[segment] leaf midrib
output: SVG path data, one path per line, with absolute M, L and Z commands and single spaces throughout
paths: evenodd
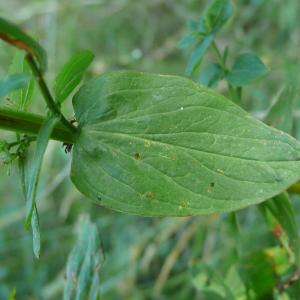
M 105 134 L 110 134 L 128 137 L 145 141 L 148 141 L 164 145 L 168 145 L 174 147 L 176 147 L 194 152 L 200 152 L 213 155 L 231 159 L 235 159 L 251 161 L 265 163 L 277 163 L 298 162 L 300 159 L 298 160 L 289 160 L 291 161 L 285 160 L 278 160 L 274 161 L 270 160 L 261 160 L 236 156 L 232 156 L 224 154 L 213 152 L 212 152 L 205 150 L 201 150 L 180 145 L 164 142 L 159 141 L 136 136 L 131 134 L 126 133 L 120 133 L 107 131 L 103 131 L 98 129 L 96 130 L 88 130 L 89 133 L 95 133 L 96 135 L 100 133 Z

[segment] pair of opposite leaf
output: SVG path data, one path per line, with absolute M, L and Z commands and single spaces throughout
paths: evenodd
M 85 195 L 100 204 L 118 211 L 148 216 L 184 216 L 236 210 L 266 200 L 283 191 L 300 178 L 300 144 L 289 135 L 269 127 L 250 116 L 239 107 L 221 95 L 184 77 L 156 75 L 130 71 L 124 71 L 105 74 L 86 83 L 74 96 L 73 103 L 76 119 L 78 123 L 76 140 L 73 148 L 71 178 L 77 188 Z M 57 102 L 62 102 L 79 82 L 74 76 L 64 75 L 57 81 L 55 94 Z M 34 201 L 27 201 L 28 213 L 32 212 Z M 34 190 L 28 191 L 31 200 L 35 198 L 36 184 Z M 62 90 L 58 88 L 65 77 L 74 81 L 64 82 Z M 50 131 L 53 124 L 51 117 L 48 120 Z M 27 36 L 21 36 L 21 42 L 26 43 Z M 80 67 L 73 75 L 82 72 Z M 41 59 L 39 55 L 35 55 L 37 62 Z M 40 62 L 41 68 L 46 63 Z M 44 146 L 39 147 L 44 150 Z

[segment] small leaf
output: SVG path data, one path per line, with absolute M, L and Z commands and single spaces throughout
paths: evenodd
M 34 88 L 34 81 L 32 78 L 26 85 L 26 86 L 22 88 L 17 91 L 13 92 L 9 95 L 9 97 L 13 102 L 15 105 L 17 110 L 23 111 L 27 111 L 32 99 L 33 92 Z M 31 71 L 29 66 L 22 51 L 17 50 L 15 54 L 11 65 L 9 69 L 9 73 L 11 74 L 18 73 L 22 73 L 26 75 L 31 75 Z
M 28 176 L 28 186 L 26 192 L 26 226 L 28 227 L 31 222 L 34 209 L 35 205 L 35 201 L 38 182 L 42 163 L 45 151 L 53 129 L 58 121 L 58 116 L 51 115 L 43 124 L 38 134 L 36 142 L 36 148 L 33 159 L 33 162 L 30 168 L 30 173 Z M 37 222 L 37 217 L 33 220 Z
M 214 295 L 215 299 L 230 300 L 235 300 L 234 294 L 231 289 L 224 280 L 222 276 L 211 267 L 208 265 L 200 265 L 192 268 L 193 279 L 193 283 L 196 288 L 201 292 L 206 294 Z
M 76 243 L 68 258 L 66 270 L 66 283 L 64 291 L 64 300 L 79 299 L 88 299 L 95 300 L 99 299 L 99 270 L 104 258 L 103 255 L 98 233 L 96 225 L 92 223 L 87 215 L 84 215 L 80 217 L 78 225 L 78 238 Z
M 223 96 L 204 86 L 199 85 L 184 77 L 147 74 L 136 72 L 125 71 L 106 74 L 85 84 L 73 98 L 73 104 L 80 131 L 79 135 L 73 149 L 71 179 L 78 189 L 88 197 L 103 205 L 119 211 L 148 216 L 182 216 L 224 212 L 240 209 L 266 200 L 280 193 L 300 178 L 300 145 L 294 138 L 255 119 Z
M 197 31 L 198 27 L 198 22 L 194 20 L 188 20 L 187 25 L 188 29 L 191 31 Z
M 31 221 L 32 234 L 33 242 L 33 249 L 34 255 L 38 258 L 40 257 L 41 243 L 41 238 L 39 222 L 39 218 L 37 208 L 35 203 L 34 205 Z M 29 166 L 27 158 L 28 153 L 27 152 L 27 148 L 19 157 L 19 171 L 21 182 L 21 184 L 25 200 L 26 200 L 27 190 L 27 189 L 29 182 L 28 173 L 29 175 Z
M 293 107 L 295 95 L 295 90 L 291 88 L 288 87 L 283 90 L 275 104 L 273 104 L 264 122 L 269 125 L 286 132 L 290 134 L 292 133 L 293 119 Z
M 86 50 L 84 50 L 79 52 L 72 56 L 70 60 L 64 65 L 62 69 L 57 76 L 55 80 L 54 90 L 55 96 L 56 101 L 60 103 L 64 101 L 80 82 L 86 70 L 93 60 L 94 56 L 93 52 Z
M 227 0 L 214 0 L 201 17 L 197 27 L 195 22 L 192 22 L 190 26 L 189 26 L 191 33 L 184 37 L 179 44 L 179 48 L 185 48 L 189 46 L 193 43 L 199 41 L 195 49 L 192 53 L 186 69 L 186 74 L 191 75 L 200 64 L 203 57 L 206 51 L 211 44 L 215 38 L 217 34 L 232 15 L 232 8 L 231 1 Z
M 32 38 L 24 32 L 18 27 L 12 23 L 0 17 L 0 37 L 1 39 L 17 48 L 24 50 L 28 53 L 35 57 L 39 65 L 41 71 L 44 72 L 47 67 L 47 58 L 45 50 Z
M 231 2 L 230 0 L 214 0 L 208 8 L 206 12 L 202 18 L 201 19 L 198 30 L 202 32 L 204 31 L 207 33 L 211 33 L 215 35 L 219 32 L 224 25 L 232 15 L 233 11 L 232 7 Z
M 191 45 L 198 41 L 199 37 L 200 36 L 196 34 L 198 33 L 192 33 L 182 38 L 179 42 L 177 46 L 179 49 L 183 49 L 187 48 Z
M 189 75 L 191 75 L 200 64 L 205 52 L 212 43 L 214 39 L 214 35 L 208 35 L 206 36 L 205 36 L 192 53 L 189 61 L 187 65 L 186 72 Z
M 15 75 L 11 75 L 5 79 L 1 80 L 0 83 L 0 97 L 4 97 L 5 96 L 13 91 L 20 89 L 26 86 L 30 80 L 31 78 L 31 76 L 23 74 L 13 74 Z
M 209 87 L 211 87 L 215 85 L 220 80 L 224 77 L 223 71 L 220 65 L 218 64 L 211 64 L 209 65 L 201 71 L 199 79 L 199 82 Z
M 227 74 L 227 79 L 234 87 L 245 85 L 250 83 L 266 75 L 269 71 L 260 59 L 254 54 L 250 53 L 246 53 L 238 56 L 234 64 L 232 70 Z
M 230 287 L 230 289 L 234 295 L 236 297 L 233 299 L 243 299 L 243 298 L 246 294 L 246 288 L 239 273 L 238 272 L 237 267 L 234 265 L 230 267 L 226 275 L 225 281 L 228 287 Z

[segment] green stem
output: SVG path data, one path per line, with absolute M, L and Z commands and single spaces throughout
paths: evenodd
M 64 116 L 55 102 L 46 84 L 42 73 L 39 69 L 34 59 L 31 54 L 26 54 L 26 58 L 39 85 L 41 91 L 46 102 L 48 107 L 53 114 L 59 117 L 61 122 L 68 128 L 69 128 L 71 132 L 75 133 L 77 132 L 77 128 L 70 123 Z
M 8 150 L 9 150 L 14 147 L 17 146 L 18 146 L 22 143 L 28 141 L 26 142 L 30 142 L 29 143 L 36 140 L 36 137 L 30 136 L 32 137 L 26 137 L 22 139 L 20 138 L 18 138 L 18 140 L 14 142 L 9 143 L 8 146 Z
M 228 68 L 227 70 L 226 64 L 224 60 L 223 56 L 219 50 L 214 40 L 212 43 L 212 47 L 215 52 L 218 59 L 220 65 L 225 76 L 228 72 Z M 231 84 L 227 81 L 228 89 L 229 94 L 232 99 L 234 102 L 238 102 L 240 98 L 239 97 L 238 93 Z
M 217 56 L 219 62 L 224 73 L 225 75 L 227 71 L 227 70 L 223 57 L 218 48 L 214 40 L 212 43 L 212 47 L 214 50 Z
M 37 135 L 41 126 L 45 120 L 45 117 L 31 113 L 19 112 L 2 108 L 0 108 L 0 128 L 3 129 L 15 132 L 24 133 L 35 135 Z M 55 127 L 51 136 L 51 140 L 52 139 L 68 143 L 74 143 L 76 139 L 76 134 L 68 128 L 62 123 L 58 123 Z

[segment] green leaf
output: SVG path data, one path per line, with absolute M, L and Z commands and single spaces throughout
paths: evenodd
M 26 192 L 26 226 L 29 226 L 32 220 L 33 215 L 34 221 L 38 221 L 33 214 L 35 203 L 36 194 L 39 177 L 40 172 L 43 159 L 45 151 L 53 129 L 59 118 L 57 116 L 51 115 L 43 124 L 38 134 L 36 142 L 36 148 L 33 159 L 33 162 L 30 168 L 30 173 L 28 176 L 28 186 Z
M 200 64 L 205 52 L 212 43 L 214 39 L 214 35 L 210 34 L 210 35 L 205 36 L 192 53 L 189 61 L 187 65 L 186 72 L 189 75 L 191 75 L 196 69 Z
M 44 72 L 47 67 L 47 58 L 45 50 L 32 38 L 24 32 L 17 26 L 10 22 L 0 17 L 0 37 L 1 39 L 17 48 L 24 50 L 35 57 L 39 65 L 41 71 Z
M 13 74 L 15 75 L 11 75 L 4 79 L 0 81 L 0 97 L 4 97 L 5 96 L 13 91 L 20 89 L 27 85 L 31 78 L 32 77 L 24 74 Z
M 31 102 L 34 88 L 34 81 L 32 78 L 26 85 L 26 86 L 16 91 L 12 92 L 9 96 L 10 100 L 12 100 L 15 105 L 17 110 L 26 111 L 27 111 Z M 27 75 L 31 75 L 31 71 L 29 66 L 25 58 L 24 52 L 17 50 L 13 58 L 13 60 L 11 65 L 9 69 L 9 73 L 11 74 L 18 73 L 22 73 Z
M 235 210 L 264 201 L 281 192 L 300 178 L 300 145 L 296 140 L 284 133 L 268 126 L 250 116 L 242 109 L 218 93 L 206 87 L 199 85 L 188 79 L 177 76 L 167 76 L 126 71 L 106 74 L 85 84 L 73 98 L 73 104 L 80 131 L 78 138 L 74 146 L 73 153 L 71 177 L 73 182 L 82 193 L 100 204 L 118 211 L 149 216 L 180 216 L 204 214 Z
M 57 76 L 55 80 L 54 90 L 55 96 L 56 101 L 60 103 L 64 101 L 80 82 L 86 70 L 93 60 L 94 56 L 93 52 L 86 50 L 84 50 L 79 52 L 72 56 L 70 60 L 65 64 Z
M 40 257 L 41 243 L 41 238 L 39 222 L 39 218 L 37 208 L 35 202 L 32 214 L 31 223 L 32 234 L 33 242 L 33 249 L 34 255 L 38 258 Z M 26 200 L 27 190 L 28 185 L 29 187 L 29 178 L 28 178 L 30 167 L 28 163 L 28 158 L 27 160 L 28 153 L 27 148 L 19 157 L 19 173 L 21 181 L 21 184 L 25 200 Z
M 209 293 L 210 296 L 214 295 L 214 299 L 235 300 L 234 294 L 230 288 L 226 283 L 221 275 L 208 265 L 200 265 L 192 268 L 193 279 L 193 283 L 196 288 L 201 292 L 207 294 Z
M 13 288 L 9 293 L 7 300 L 16 300 L 16 288 Z
M 262 251 L 251 253 L 239 261 L 239 272 L 246 286 L 251 289 L 255 293 L 256 297 L 251 298 L 254 299 L 272 299 L 273 291 L 275 287 L 276 281 L 275 275 L 273 271 L 273 267 L 272 263 L 266 253 Z
M 239 299 L 243 300 L 244 299 L 246 300 L 246 288 L 239 273 L 238 272 L 237 267 L 234 265 L 230 267 L 226 275 L 225 281 L 227 286 L 231 288 L 230 289 L 234 295 L 235 298 L 233 299 Z
M 211 64 L 209 65 L 201 71 L 199 79 L 199 82 L 209 87 L 211 87 L 218 83 L 218 81 L 222 79 L 224 77 L 222 69 L 220 65 L 218 64 Z
M 292 130 L 293 122 L 293 107 L 295 95 L 295 90 L 291 88 L 287 87 L 282 91 L 277 101 L 273 104 L 264 122 L 269 125 L 286 132 L 290 134 L 291 134 Z
M 227 79 L 234 87 L 245 85 L 250 83 L 266 75 L 269 71 L 267 67 L 263 63 L 255 54 L 249 53 L 245 53 L 238 56 L 233 66 L 231 71 L 227 74 Z
M 215 35 L 217 34 L 229 19 L 232 16 L 233 10 L 230 0 L 214 0 L 211 4 L 206 11 L 204 15 L 201 19 L 198 28 L 199 32 L 213 33 Z
M 213 41 L 218 33 L 231 16 L 233 11 L 232 8 L 231 1 L 227 0 L 214 0 L 210 5 L 206 11 L 200 19 L 197 27 L 194 21 L 190 27 L 189 25 L 191 33 L 189 34 L 180 41 L 179 46 L 181 48 L 185 48 L 189 46 L 193 43 L 199 41 L 196 47 L 192 53 L 186 69 L 186 74 L 191 75 L 200 64 L 203 57 L 206 51 Z
M 193 44 L 198 41 L 199 37 L 199 34 L 192 32 L 192 33 L 187 35 L 180 40 L 177 46 L 179 49 L 183 49 L 187 48 Z
M 87 215 L 82 215 L 79 220 L 78 227 L 78 237 L 77 242 L 70 254 L 68 258 L 66 270 L 66 282 L 64 292 L 64 300 L 78 299 L 87 299 L 96 300 L 100 298 L 99 289 L 100 282 L 99 277 L 99 270 L 104 258 L 103 255 L 98 233 L 96 225 L 92 223 Z

